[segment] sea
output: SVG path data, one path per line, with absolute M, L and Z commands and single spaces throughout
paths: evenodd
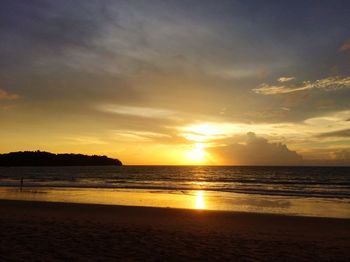
M 292 167 L 216 166 L 85 166 L 81 167 L 0 167 L 0 198 L 39 200 L 93 203 L 134 205 L 221 210 L 276 213 L 318 216 L 341 217 L 350 218 L 350 167 Z M 21 189 L 21 179 L 23 179 L 23 184 Z M 38 192 L 47 192 L 39 195 Z

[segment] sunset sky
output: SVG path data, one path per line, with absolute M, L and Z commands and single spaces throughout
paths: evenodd
M 100 1 L 86 0 L 68 1 L 46 0 L 3 0 L 0 4 L 0 152 L 27 150 L 42 150 L 58 153 L 66 152 L 90 154 L 103 154 L 120 159 L 125 164 L 294 165 L 350 165 L 350 1 L 260 1 L 150 0 Z

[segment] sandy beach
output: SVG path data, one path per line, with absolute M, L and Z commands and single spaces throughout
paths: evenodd
M 308 260 L 319 261 L 350 261 L 350 220 L 346 219 L 303 217 L 232 212 L 141 207 L 39 202 L 0 200 L 0 261 L 91 261 L 136 260 L 150 261 L 177 260 L 230 260 L 269 261 L 273 260 L 286 261 L 304 261 Z

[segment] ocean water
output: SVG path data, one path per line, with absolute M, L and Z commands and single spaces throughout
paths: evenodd
M 244 167 L 200 166 L 97 166 L 93 167 L 0 167 L 0 199 L 64 202 L 143 206 L 181 208 L 218 210 L 293 215 L 350 218 L 350 167 Z M 20 186 L 21 177 L 24 181 L 22 190 Z
M 141 189 L 166 190 L 176 190 L 180 191 L 197 190 L 265 195 L 286 196 L 291 196 L 350 199 L 350 167 L 241 167 L 231 166 L 225 167 L 217 166 L 102 166 L 95 167 L 0 167 L 0 186 L 18 186 L 21 178 L 23 177 L 25 186 L 38 187 L 98 188 Z

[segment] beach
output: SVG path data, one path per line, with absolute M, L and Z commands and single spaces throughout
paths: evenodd
M 350 261 L 350 1 L 318 1 L 154 0 L 150 1 L 106 0 L 2 0 L 0 7 L 0 262 L 109 261 L 288 261 Z
M 138 260 L 149 261 L 214 260 L 285 261 L 307 260 L 322 261 L 348 261 L 350 257 L 350 219 L 292 216 L 269 214 L 165 208 L 125 206 L 24 201 L 0 200 L 0 261 L 90 261 Z

